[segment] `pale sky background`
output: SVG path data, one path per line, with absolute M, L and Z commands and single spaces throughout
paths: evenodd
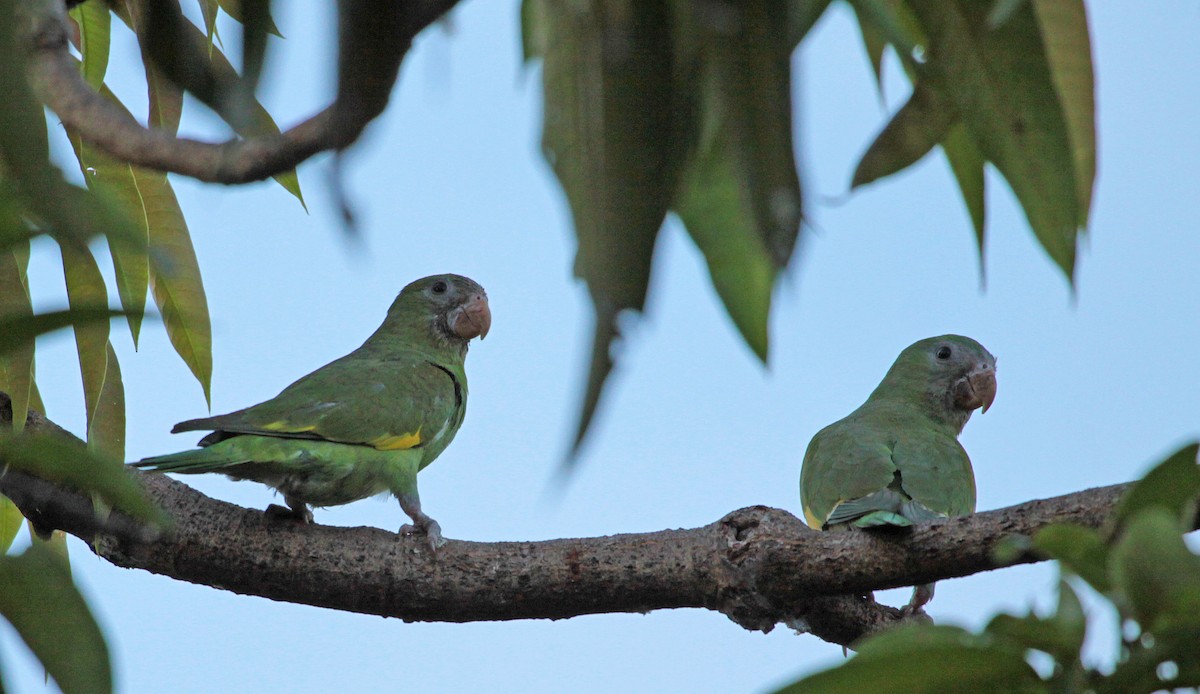
M 986 292 L 982 290 L 968 218 L 940 153 L 904 173 L 845 198 L 854 163 L 885 120 L 848 8 L 836 3 L 796 55 L 797 142 L 812 228 L 775 300 L 770 369 L 757 364 L 716 301 L 702 259 L 676 222 L 669 223 L 659 246 L 646 320 L 633 332 L 576 479 L 559 501 L 547 502 L 546 487 L 574 426 L 590 325 L 588 295 L 570 274 L 574 245 L 566 202 L 539 153 L 540 74 L 521 66 L 517 3 L 472 0 L 453 13 L 453 29 L 426 31 L 407 60 L 390 108 L 350 156 L 347 182 L 366 240 L 359 251 L 346 245 L 328 189 L 329 158 L 320 156 L 299 170 L 311 215 L 274 183 L 229 188 L 173 177 L 205 277 L 214 331 L 213 413 L 222 413 L 270 398 L 294 379 L 353 349 L 376 327 L 396 292 L 411 279 L 447 270 L 472 276 L 488 290 L 494 315 L 493 334 L 470 350 L 470 411 L 455 443 L 420 478 L 423 502 L 451 539 L 530 540 L 700 526 L 744 505 L 765 504 L 798 512 L 797 480 L 802 453 L 812 434 L 860 404 L 902 348 L 922 337 L 953 331 L 975 337 L 999 357 L 999 394 L 993 410 L 969 422 L 962 439 L 975 464 L 981 510 L 1132 479 L 1200 430 L 1200 232 L 1197 228 L 1199 9 L 1193 2 L 1090 3 L 1098 88 L 1100 164 L 1090 233 L 1081 248 L 1076 296 L 1036 243 L 1002 178 L 990 173 Z M 839 648 L 781 627 L 768 635 L 746 632 L 715 611 L 685 610 L 504 623 L 416 624 L 248 597 L 111 566 L 71 540 L 74 575 L 106 632 L 120 692 L 527 691 L 632 691 L 759 692 L 842 660 Z M 198 436 L 168 434 L 173 423 L 207 413 L 200 387 L 170 349 L 161 325 L 147 321 L 137 354 L 122 321 L 113 324 L 128 400 L 128 458 L 189 448 Z M 274 3 L 285 41 L 274 41 L 261 96 L 281 124 L 291 125 L 324 103 L 332 87 L 332 2 Z M 1045 564 L 942 582 L 929 611 L 938 622 L 977 626 L 998 609 L 1020 610 L 1052 599 L 1055 572 Z M 39 342 L 39 382 L 52 418 L 78 434 L 84 430 L 81 387 L 69 332 Z M 0 627 L 0 654 L 12 692 L 45 692 L 42 672 L 6 624 Z M 407 520 L 393 501 L 368 500 L 315 514 L 319 523 L 396 528 Z M 127 31 L 117 31 L 109 81 L 135 113 L 144 113 L 144 88 Z M 51 243 L 38 243 L 30 273 L 39 308 L 65 304 L 58 255 Z M 184 480 L 209 495 L 258 509 L 274 500 L 267 488 L 205 475 Z M 212 139 L 226 135 L 214 118 L 189 101 L 182 130 Z M 905 96 L 893 62 L 887 103 L 892 110 Z M 237 30 L 225 25 L 226 47 L 237 54 Z M 899 605 L 907 590 L 883 595 Z

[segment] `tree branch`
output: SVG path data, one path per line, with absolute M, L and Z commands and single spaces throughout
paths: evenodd
M 1127 485 L 1113 485 L 930 524 L 894 534 L 814 532 L 786 511 L 759 506 L 742 509 L 700 528 L 537 542 L 450 542 L 432 556 L 423 541 L 378 529 L 299 525 L 210 498 L 161 474 L 134 472 L 175 523 L 171 534 L 154 541 L 111 535 L 82 521 L 76 506 L 87 498 L 68 489 L 60 492 L 78 498 L 59 507 L 37 508 L 38 521 L 80 536 L 113 565 L 142 569 L 191 582 L 279 600 L 418 621 L 465 621 L 560 618 L 591 614 L 691 607 L 718 610 L 745 628 L 769 631 L 778 623 L 802 621 L 818 637 L 844 646 L 898 620 L 898 611 L 858 596 L 874 590 L 963 576 L 1001 567 L 991 554 L 1004 537 L 1031 534 L 1050 523 L 1068 521 L 1095 528 L 1104 524 Z M 0 476 L 0 492 L 17 500 L 30 483 L 26 476 Z M 35 432 L 57 427 L 32 411 L 26 429 Z M 1026 553 L 1011 563 L 1039 562 L 1040 557 Z M 0 425 L 8 412 L 0 405 Z
M 28 52 L 26 75 L 37 97 L 56 113 L 66 127 L 108 155 L 139 166 L 187 175 L 203 181 L 233 184 L 259 180 L 290 170 L 320 151 L 345 148 L 355 141 L 367 124 L 382 111 L 394 83 L 400 62 L 417 34 L 452 8 L 459 0 L 426 0 L 411 2 L 344 2 L 339 5 L 340 21 L 362 24 L 361 14 L 376 11 L 392 19 L 382 26 L 391 30 L 384 41 L 376 34 L 365 48 L 376 60 L 370 64 L 389 66 L 382 76 L 368 72 L 339 71 L 338 98 L 327 108 L 281 134 L 213 143 L 180 137 L 163 130 L 143 127 L 117 105 L 97 93 L 85 82 L 69 52 L 67 20 L 61 0 L 30 0 L 21 4 L 22 36 Z

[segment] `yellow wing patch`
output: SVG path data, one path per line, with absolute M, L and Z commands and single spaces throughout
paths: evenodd
M 418 445 L 421 443 L 420 428 L 415 432 L 398 435 L 384 435 L 370 441 L 370 445 L 379 450 L 400 450 L 409 449 Z
M 819 520 L 808 507 L 804 507 L 803 510 L 805 521 L 809 527 L 815 530 L 821 530 L 823 525 L 823 521 Z
M 262 428 L 268 431 L 292 433 L 301 433 L 313 431 L 316 427 L 316 425 L 299 426 L 291 425 L 284 421 L 277 421 L 263 425 Z

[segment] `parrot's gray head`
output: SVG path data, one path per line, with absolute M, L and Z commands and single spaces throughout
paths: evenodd
M 988 411 L 994 400 L 997 391 L 996 358 L 974 339 L 958 335 L 943 335 L 918 341 L 904 350 L 893 365 L 884 381 L 921 397 L 932 414 L 961 430 L 974 410 Z
M 388 321 L 408 326 L 422 326 L 435 341 L 444 345 L 465 348 L 468 342 L 475 337 L 484 338 L 490 330 L 491 314 L 486 292 L 478 283 L 464 276 L 453 274 L 442 274 L 422 278 L 407 285 L 396 298 L 388 312 Z

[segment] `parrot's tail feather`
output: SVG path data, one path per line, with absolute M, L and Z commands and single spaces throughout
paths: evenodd
M 203 430 L 213 430 L 219 428 L 214 420 L 217 418 L 210 417 L 206 418 L 199 418 L 180 422 L 174 425 L 172 429 L 172 433 L 179 433 L 188 431 Z
M 186 474 L 195 474 L 211 472 L 219 472 L 230 467 L 251 461 L 230 458 L 227 451 L 223 454 L 214 453 L 208 449 L 198 449 L 165 455 L 149 457 L 129 464 L 134 467 L 161 472 L 170 472 Z
M 912 521 L 899 514 L 887 511 L 874 511 L 858 518 L 851 522 L 850 524 L 857 528 L 892 527 L 909 527 L 913 525 Z

